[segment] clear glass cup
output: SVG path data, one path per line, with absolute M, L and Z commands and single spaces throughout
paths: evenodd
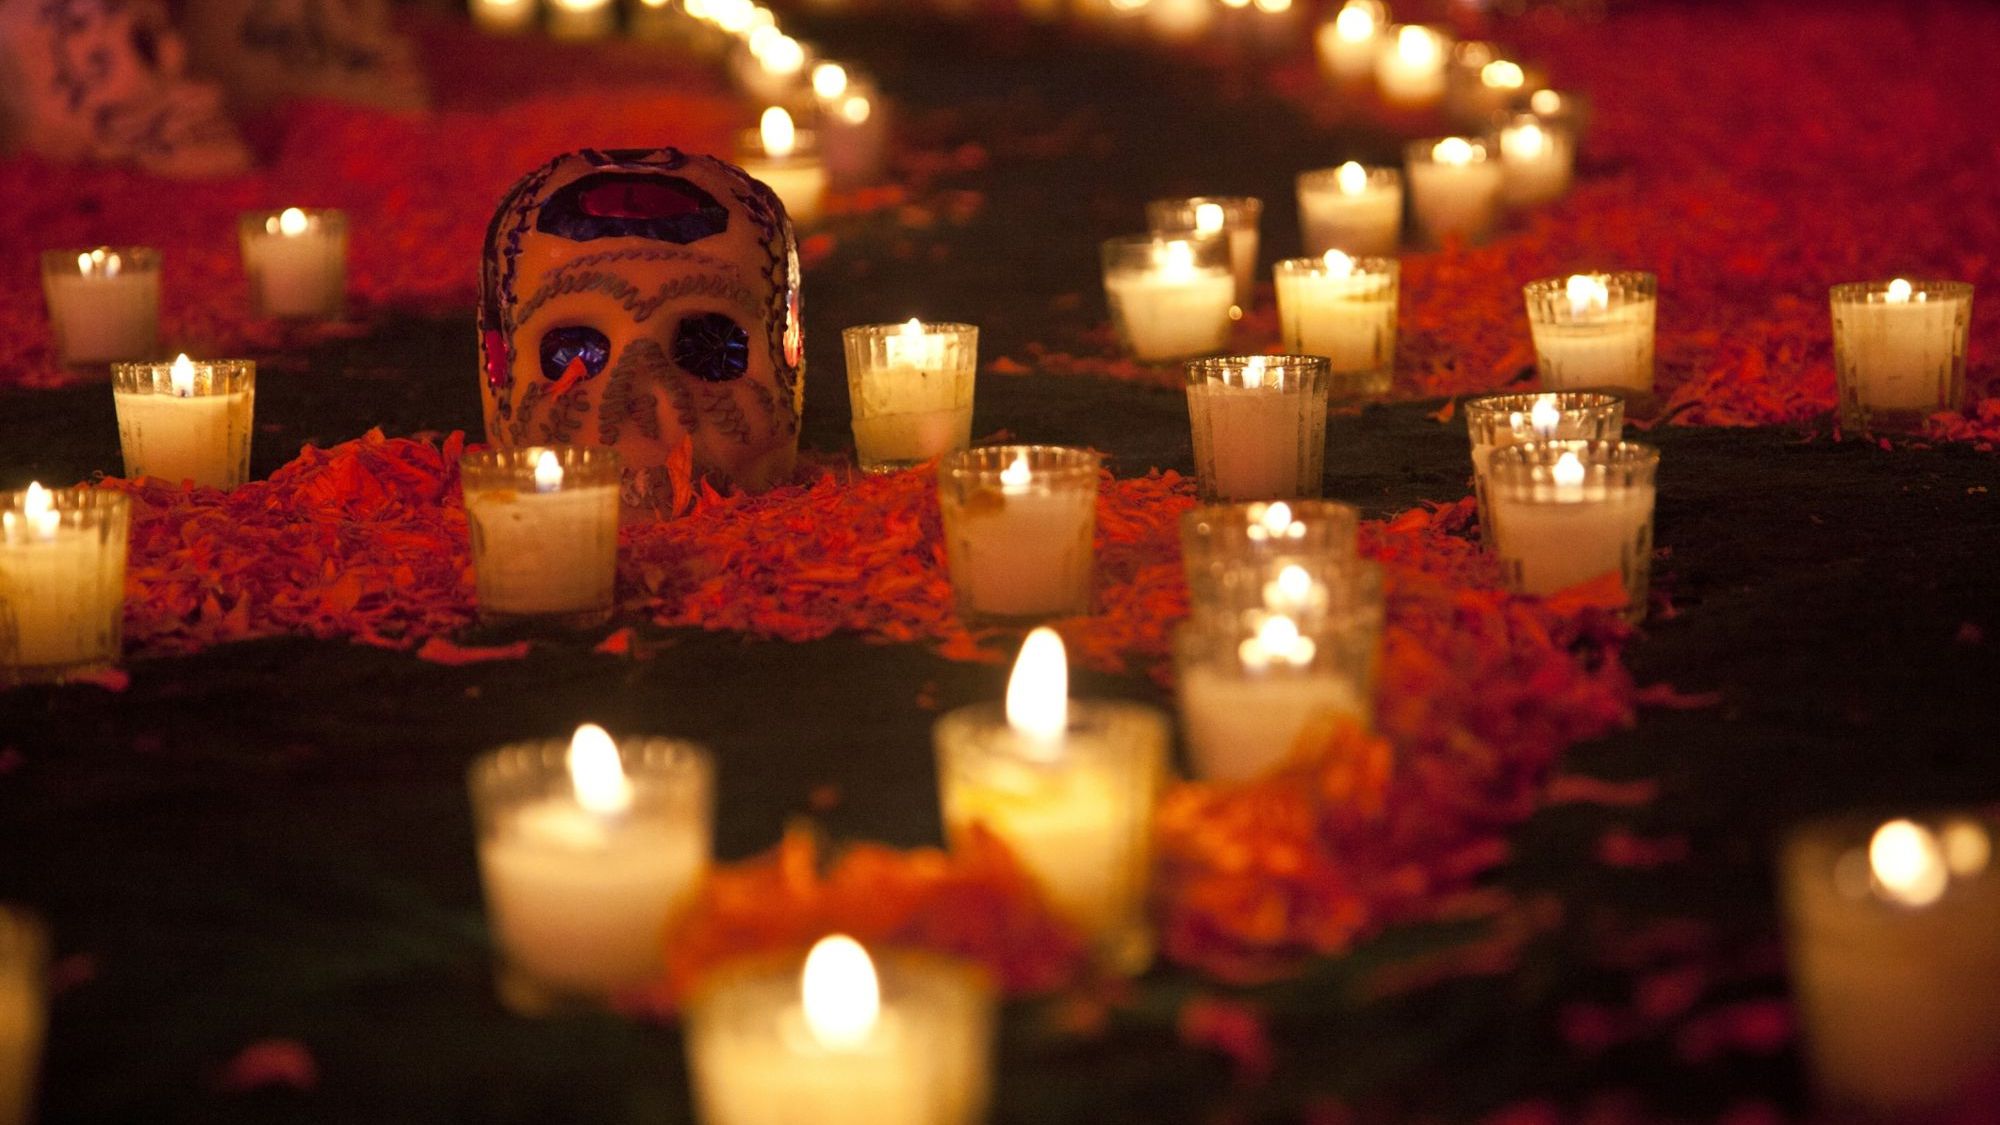
M 1137 359 L 1150 362 L 1171 361 L 1220 351 L 1227 346 L 1232 323 L 1230 311 L 1235 305 L 1235 280 L 1231 269 L 1230 242 L 1222 233 L 1204 234 L 1190 231 L 1164 235 L 1151 234 L 1110 239 L 1101 245 L 1103 279 L 1112 319 L 1126 348 Z
M 1322 257 L 1279 260 L 1273 269 L 1283 346 L 1289 353 L 1326 356 L 1329 362 L 1329 397 L 1336 400 L 1376 399 L 1389 392 L 1395 367 L 1400 266 L 1394 258 L 1352 257 L 1335 250 Z
M 1149 230 L 1156 235 L 1170 235 L 1191 230 L 1201 234 L 1223 233 L 1228 242 L 1231 269 L 1235 287 L 1234 303 L 1241 309 L 1249 309 L 1253 301 L 1263 205 L 1259 198 L 1244 196 L 1198 196 L 1182 199 L 1165 199 L 1148 202 L 1146 209 Z
M 1616 271 L 1540 279 L 1523 286 L 1540 381 L 1545 390 L 1613 390 L 1640 397 L 1651 396 L 1654 382 L 1658 283 L 1655 274 L 1639 271 Z
M 35 914 L 21 907 L 0 903 L 0 1122 L 25 1124 L 32 1121 L 46 1028 L 47 986 L 50 941 L 47 928 Z
M 1490 546 L 1493 541 L 1493 521 L 1486 467 L 1494 450 L 1528 441 L 1554 439 L 1598 441 L 1616 441 L 1623 437 L 1625 401 L 1621 395 L 1596 392 L 1501 393 L 1467 400 L 1462 404 L 1469 436 L 1475 488 L 1482 532 Z
M 1005 445 L 969 449 L 945 457 L 938 470 L 939 501 L 949 569 L 959 614 L 968 621 L 1020 625 L 1090 611 L 1097 495 L 1102 461 L 1096 452 L 1059 446 Z
M 1355 559 L 1360 513 L 1354 506 L 1333 501 L 1304 499 L 1292 501 L 1253 502 L 1199 506 L 1182 515 L 1181 540 L 1192 605 L 1210 604 L 1220 597 L 1225 575 L 1241 566 L 1304 561 Z
M 120 659 L 131 502 L 125 493 L 87 488 L 44 489 L 32 484 L 29 489 L 0 493 L 0 682 L 58 681 L 72 674 L 116 665 Z
M 489 449 L 465 454 L 459 463 L 481 619 L 498 622 L 529 620 L 584 629 L 607 621 L 614 611 L 622 462 L 615 450 L 603 447 L 532 447 Z
M 1428 245 L 1438 246 L 1452 239 L 1478 244 L 1491 235 L 1501 218 L 1505 175 L 1496 140 L 1486 137 L 1454 136 L 1416 140 L 1405 147 L 1405 164 L 1415 228 Z
M 341 210 L 289 208 L 282 211 L 247 212 L 238 219 L 240 249 L 254 308 L 259 316 L 298 320 L 338 320 L 345 311 L 348 218 Z
M 190 361 L 177 376 L 178 362 L 112 364 L 112 387 L 126 478 L 151 477 L 173 483 L 191 481 L 198 486 L 232 489 L 248 480 L 254 413 L 256 365 L 252 360 Z
M 1199 489 L 1203 500 L 1269 500 L 1319 496 L 1322 486 L 1329 374 L 1328 358 L 1311 355 L 1254 355 L 1218 357 L 1188 362 L 1186 370 L 1187 395 Z
M 1511 588 L 1523 594 L 1548 595 L 1609 573 L 1617 573 L 1627 594 L 1626 617 L 1635 621 L 1644 618 L 1653 546 L 1653 521 L 1659 452 L 1651 446 L 1625 441 L 1548 440 L 1520 443 L 1493 451 L 1487 465 L 1493 515 L 1494 547 Z
M 1858 429 L 1919 429 L 1930 415 L 1962 408 L 1973 286 L 1967 282 L 1900 279 L 1836 285 L 1830 290 L 1839 417 L 1844 425 Z
M 42 285 L 59 360 L 69 366 L 151 358 L 157 349 L 161 262 L 160 251 L 151 247 L 123 246 L 43 251 L 40 260 Z
M 1320 257 L 1335 249 L 1354 256 L 1391 256 L 1399 246 L 1403 220 L 1405 185 L 1401 169 L 1388 166 L 1368 166 L 1351 161 L 1339 166 L 1300 172 L 1295 181 L 1302 241 L 1307 256 Z
M 854 440 L 858 463 L 865 472 L 886 472 L 905 469 L 969 446 L 977 366 L 978 327 L 972 325 L 911 320 L 905 324 L 853 326 L 843 330 Z

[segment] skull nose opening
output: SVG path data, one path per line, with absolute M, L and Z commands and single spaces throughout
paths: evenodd
M 604 333 L 586 326 L 563 326 L 552 329 L 543 336 L 540 345 L 540 363 L 543 376 L 552 381 L 561 380 L 573 363 L 582 362 L 585 378 L 597 376 L 608 363 L 610 352 L 609 340 Z
M 741 377 L 747 370 L 749 358 L 749 336 L 746 330 L 725 314 L 711 313 L 688 316 L 678 324 L 673 344 L 673 358 L 680 367 L 701 380 L 709 382 L 729 381 Z

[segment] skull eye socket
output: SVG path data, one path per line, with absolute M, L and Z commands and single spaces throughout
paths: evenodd
M 739 378 L 747 371 L 749 359 L 749 333 L 728 315 L 717 313 L 687 316 L 678 325 L 673 343 L 673 358 L 680 367 L 701 380 L 712 382 L 722 382 Z
M 541 373 L 549 380 L 560 380 L 574 363 L 581 361 L 585 378 L 597 376 L 609 362 L 610 342 L 604 333 L 586 326 L 560 326 L 552 329 L 543 336 L 540 343 Z

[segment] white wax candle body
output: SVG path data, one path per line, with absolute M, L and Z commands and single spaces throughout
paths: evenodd
M 1332 187 L 1300 191 L 1299 199 L 1303 240 L 1308 256 L 1321 257 L 1328 251 L 1337 249 L 1354 256 L 1393 256 L 1399 244 L 1402 215 L 1402 191 L 1400 187 L 1371 185 L 1358 194 L 1347 195 Z
M 1187 388 L 1196 466 L 1212 470 L 1209 490 L 1216 499 L 1237 501 L 1283 499 L 1320 495 L 1325 435 L 1325 395 L 1302 391 L 1203 384 Z
M 700 830 L 648 821 L 625 821 L 593 815 L 566 798 L 554 797 L 524 807 L 502 821 L 480 845 L 480 862 L 494 937 L 510 966 L 539 984 L 569 992 L 602 995 L 646 983 L 658 973 L 662 962 L 664 929 L 674 908 L 693 886 L 707 864 L 708 844 Z
M 107 275 L 48 277 L 46 291 L 51 317 L 64 363 L 82 364 L 151 358 L 156 348 L 159 295 L 159 274 L 153 270 Z
M 857 456 L 863 466 L 908 466 L 969 446 L 975 377 L 970 363 L 952 370 L 901 363 L 862 372 L 849 378 L 850 402 Z
M 997 767 L 984 784 L 970 781 L 945 787 L 946 824 L 957 829 L 977 821 L 1003 840 L 1047 895 L 1052 907 L 1094 942 L 1115 938 L 1131 926 L 1139 915 L 1146 890 L 1148 863 L 1146 822 L 1150 815 L 1150 795 L 1119 791 L 1108 774 L 1079 767 L 1041 776 L 1032 767 L 1020 766 L 1014 779 Z
M 1415 60 L 1404 57 L 1398 49 L 1396 38 L 1385 36 L 1380 39 L 1375 67 L 1378 87 L 1384 99 L 1394 104 L 1409 108 L 1431 105 L 1443 98 L 1447 88 L 1448 76 L 1445 53 L 1441 47 L 1436 55 L 1427 55 Z
M 1357 38 L 1347 38 L 1339 35 L 1334 24 L 1329 23 L 1322 28 L 1316 37 L 1317 52 L 1323 71 L 1337 82 L 1356 83 L 1367 80 L 1374 74 L 1380 38 L 1379 34 L 1371 30 L 1368 35 Z
M 1350 681 L 1328 671 L 1267 676 L 1231 675 L 1210 667 L 1197 666 L 1188 668 L 1180 686 L 1181 713 L 1196 774 L 1207 781 L 1235 781 L 1256 777 L 1288 758 L 1307 728 L 1330 715 L 1349 715 L 1367 724 L 1369 711 Z
M 1293 353 L 1328 357 L 1331 373 L 1346 374 L 1385 371 L 1393 368 L 1397 323 L 1396 301 L 1380 277 L 1338 277 L 1312 274 L 1300 275 L 1278 274 L 1275 285 L 1285 348 Z
M 310 228 L 297 235 L 274 233 L 253 234 L 245 244 L 246 270 L 261 313 L 271 317 L 317 318 L 337 315 L 345 299 L 345 233 Z
M 1574 146 L 1567 134 L 1550 130 L 1544 132 L 1542 146 L 1531 154 L 1521 151 L 1519 146 L 1510 147 L 1503 140 L 1504 199 L 1509 206 L 1524 207 L 1553 201 L 1567 193 L 1573 180 Z
M 1412 194 L 1412 208 L 1418 228 L 1430 242 L 1440 242 L 1452 234 L 1475 242 L 1491 231 L 1498 218 L 1505 173 L 1499 161 L 1491 159 L 1459 165 L 1430 161 L 1413 161 L 1407 170 Z
M 556 614 L 605 609 L 613 603 L 617 548 L 618 490 L 614 487 L 591 487 L 544 493 L 491 490 L 467 496 L 467 520 L 473 537 L 476 587 L 481 610 L 504 614 Z
M 1559 489 L 1565 499 L 1523 500 L 1497 493 L 1492 497 L 1498 554 L 1523 593 L 1549 595 L 1609 572 L 1619 573 L 1630 593 L 1637 593 L 1635 578 L 1645 575 L 1650 565 L 1654 489 L 1650 486 L 1619 489 L 1608 493 L 1599 489 Z
M 951 574 L 962 606 L 984 616 L 1023 618 L 1080 612 L 1088 609 L 1094 551 L 1095 489 L 1003 495 L 996 492 L 979 493 L 971 501 L 944 505 L 945 529 Z
M 553 0 L 548 6 L 547 31 L 552 38 L 567 40 L 586 40 L 606 37 L 616 29 L 617 7 L 608 0 Z
M 94 530 L 62 526 L 50 536 L 0 542 L 0 659 L 0 663 L 24 669 L 57 668 L 117 660 L 121 633 L 128 536 L 121 531 L 107 537 Z
M 170 394 L 113 392 L 127 478 L 148 476 L 174 483 L 189 480 L 202 487 L 231 488 L 247 479 L 253 412 L 252 392 L 183 396 Z
M 483 30 L 498 33 L 518 33 L 528 31 L 534 27 L 539 8 L 538 0 L 471 0 L 470 11 L 473 22 Z
M 1648 301 L 1571 322 L 1530 324 L 1544 390 L 1615 388 L 1650 394 L 1654 381 L 1655 303 Z
M 1850 302 L 1842 304 L 1836 341 L 1859 403 L 1873 409 L 1931 412 L 1948 407 L 1951 377 L 1957 362 L 1958 320 L 1964 314 L 1958 301 L 1948 299 L 1900 302 Z
M 1227 344 L 1230 328 L 1229 310 L 1235 298 L 1235 283 L 1231 273 L 1217 269 L 1177 275 L 1145 271 L 1122 271 L 1106 275 L 1105 285 L 1114 320 L 1121 325 L 1135 358 L 1148 361 L 1177 359 L 1217 352 Z
M 786 157 L 747 156 L 740 163 L 744 171 L 770 188 L 783 204 L 789 217 L 797 223 L 815 220 L 821 212 L 828 186 L 828 173 L 825 164 L 816 157 L 795 155 Z

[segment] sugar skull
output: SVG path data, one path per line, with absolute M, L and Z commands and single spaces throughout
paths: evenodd
M 509 192 L 488 228 L 478 311 L 487 440 L 495 446 L 597 444 L 617 447 L 626 465 L 625 500 L 628 508 L 670 514 L 669 460 L 684 442 L 691 443 L 695 472 L 746 490 L 762 490 L 789 478 L 794 464 L 803 392 L 798 260 L 791 224 L 774 193 L 738 168 L 711 157 L 656 150 L 583 150 L 558 157 L 522 178 Z

